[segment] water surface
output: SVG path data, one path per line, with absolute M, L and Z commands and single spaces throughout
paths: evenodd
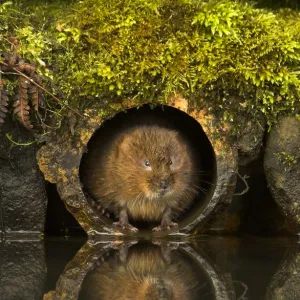
M 217 237 L 200 236 L 195 239 L 171 241 L 166 239 L 137 241 L 131 240 L 108 241 L 103 239 L 89 240 L 83 238 L 54 238 L 22 240 L 18 239 L 2 239 L 0 245 L 0 300 L 23 299 L 29 300 L 42 299 L 78 299 L 82 300 L 105 299 L 185 299 L 189 300 L 206 299 L 300 299 L 300 292 L 298 286 L 300 270 L 300 257 L 298 240 L 293 238 Z

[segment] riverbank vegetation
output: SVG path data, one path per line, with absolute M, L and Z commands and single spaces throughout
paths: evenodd
M 259 0 L 259 9 L 254 2 L 221 0 L 200 1 L 196 0 L 110 0 L 85 0 L 81 1 L 50 1 L 7 1 L 0 5 L 0 48 L 1 78 L 0 122 L 4 122 L 6 114 L 13 112 L 23 125 L 29 129 L 33 126 L 42 131 L 56 130 L 62 119 L 73 113 L 83 117 L 86 109 L 96 106 L 100 114 L 107 115 L 129 99 L 139 105 L 148 102 L 155 104 L 164 103 L 175 93 L 183 94 L 193 106 L 204 107 L 219 114 L 221 120 L 232 122 L 234 131 L 239 131 L 239 114 L 246 114 L 254 118 L 264 116 L 269 125 L 275 122 L 277 117 L 282 114 L 300 115 L 300 15 L 295 2 L 292 8 L 272 9 Z

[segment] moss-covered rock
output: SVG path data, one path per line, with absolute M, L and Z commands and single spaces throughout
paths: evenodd
M 239 166 L 246 166 L 251 162 L 259 158 L 263 145 L 263 139 L 265 135 L 266 129 L 266 123 L 265 118 L 261 117 L 254 120 L 248 115 L 242 115 L 238 117 L 241 123 L 240 127 L 240 131 L 237 137 L 237 144 L 239 152 Z
M 274 124 L 279 116 L 287 114 L 299 117 L 300 109 L 299 93 L 300 89 L 300 15 L 295 4 L 295 10 L 286 9 L 280 10 L 260 9 L 246 1 L 152 0 L 114 0 L 54 1 L 20 0 L 15 2 L 9 1 L 0 4 L 1 21 L 0 58 L 3 88 L 8 91 L 10 102 L 8 111 L 13 112 L 14 89 L 18 75 L 7 67 L 9 63 L 5 55 L 18 53 L 19 57 L 32 64 L 36 64 L 37 73 L 43 77 L 43 86 L 58 97 L 59 102 L 48 95 L 42 112 L 46 112 L 48 117 L 37 117 L 34 125 L 41 134 L 58 130 L 57 134 L 77 144 L 77 148 L 52 139 L 47 149 L 40 158 L 40 166 L 50 182 L 58 182 L 58 188 L 69 181 L 69 172 L 76 174 L 83 147 L 89 138 L 90 132 L 84 125 L 79 137 L 74 140 L 64 130 L 74 131 L 75 108 L 81 117 L 79 125 L 97 122 L 127 107 L 134 107 L 149 103 L 153 105 L 166 104 L 170 98 L 179 93 L 187 99 L 188 106 L 214 115 L 214 128 L 222 128 L 225 133 L 239 138 L 240 153 L 245 154 L 247 160 L 257 156 L 263 133 L 259 128 L 261 118 L 269 125 Z M 62 193 L 70 197 L 80 192 L 80 183 L 78 179 L 75 187 L 69 188 Z M 80 211 L 80 205 L 70 200 L 68 205 L 74 210 Z M 240 115 L 247 115 L 246 122 L 241 122 Z M 0 104 L 0 113 L 7 114 L 4 108 Z M 57 158 L 52 159 L 51 151 L 57 154 Z M 86 219 L 85 213 L 81 213 L 80 219 Z M 259 137 L 251 142 L 253 134 Z M 72 167 L 66 172 L 65 164 Z M 92 108 L 93 114 L 85 113 Z M 34 110 L 30 112 L 34 118 Z M 67 127 L 60 126 L 69 123 Z
M 0 233 L 11 235 L 22 232 L 23 234 L 32 233 L 39 235 L 44 231 L 44 226 L 46 217 L 47 197 L 44 178 L 37 165 L 36 156 L 37 146 L 31 133 L 27 131 L 19 125 L 17 126 L 9 119 L 0 135 L 0 190 L 1 222 Z M 11 141 L 18 144 L 13 144 Z
M 300 201 L 299 197 L 300 193 L 300 186 L 299 182 L 300 174 L 300 121 L 293 117 L 281 117 L 277 125 L 273 127 L 268 137 L 264 160 L 264 165 L 266 177 L 271 191 L 274 198 L 284 215 L 286 219 L 287 226 L 290 231 L 295 234 L 300 233 Z

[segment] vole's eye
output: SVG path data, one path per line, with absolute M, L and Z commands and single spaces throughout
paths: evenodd
M 144 164 L 146 167 L 150 167 L 150 163 L 147 159 L 146 161 L 145 159 Z
M 170 167 L 172 164 L 173 166 L 173 161 L 171 159 L 169 162 Z

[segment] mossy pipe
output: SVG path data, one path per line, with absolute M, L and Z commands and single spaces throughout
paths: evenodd
M 85 113 L 89 116 L 83 119 L 79 119 L 74 127 L 74 121 L 63 125 L 59 134 L 53 134 L 49 139 L 46 145 L 42 146 L 37 154 L 37 158 L 39 166 L 44 175 L 46 180 L 57 185 L 57 190 L 66 207 L 76 219 L 88 235 L 101 234 L 115 235 L 132 234 L 121 230 L 117 230 L 112 227 L 112 221 L 98 213 L 91 206 L 83 191 L 79 175 L 79 170 L 82 157 L 87 148 L 87 145 L 92 136 L 105 120 L 99 113 L 99 109 L 91 109 Z M 226 135 L 220 133 L 217 127 L 216 117 L 203 109 L 201 110 L 187 106 L 189 101 L 178 95 L 170 99 L 166 105 L 177 109 L 187 114 L 199 122 L 210 143 L 214 151 L 216 164 L 215 188 L 212 194 L 208 194 L 201 207 L 192 213 L 189 217 L 179 222 L 179 227 L 168 231 L 160 232 L 159 235 L 182 235 L 203 232 L 208 228 L 212 219 L 216 217 L 216 213 L 229 204 L 233 195 L 235 188 L 237 168 L 237 150 L 235 146 L 231 144 Z M 127 101 L 126 107 L 120 105 L 119 109 L 115 109 L 114 113 L 127 109 L 136 107 L 135 103 Z

